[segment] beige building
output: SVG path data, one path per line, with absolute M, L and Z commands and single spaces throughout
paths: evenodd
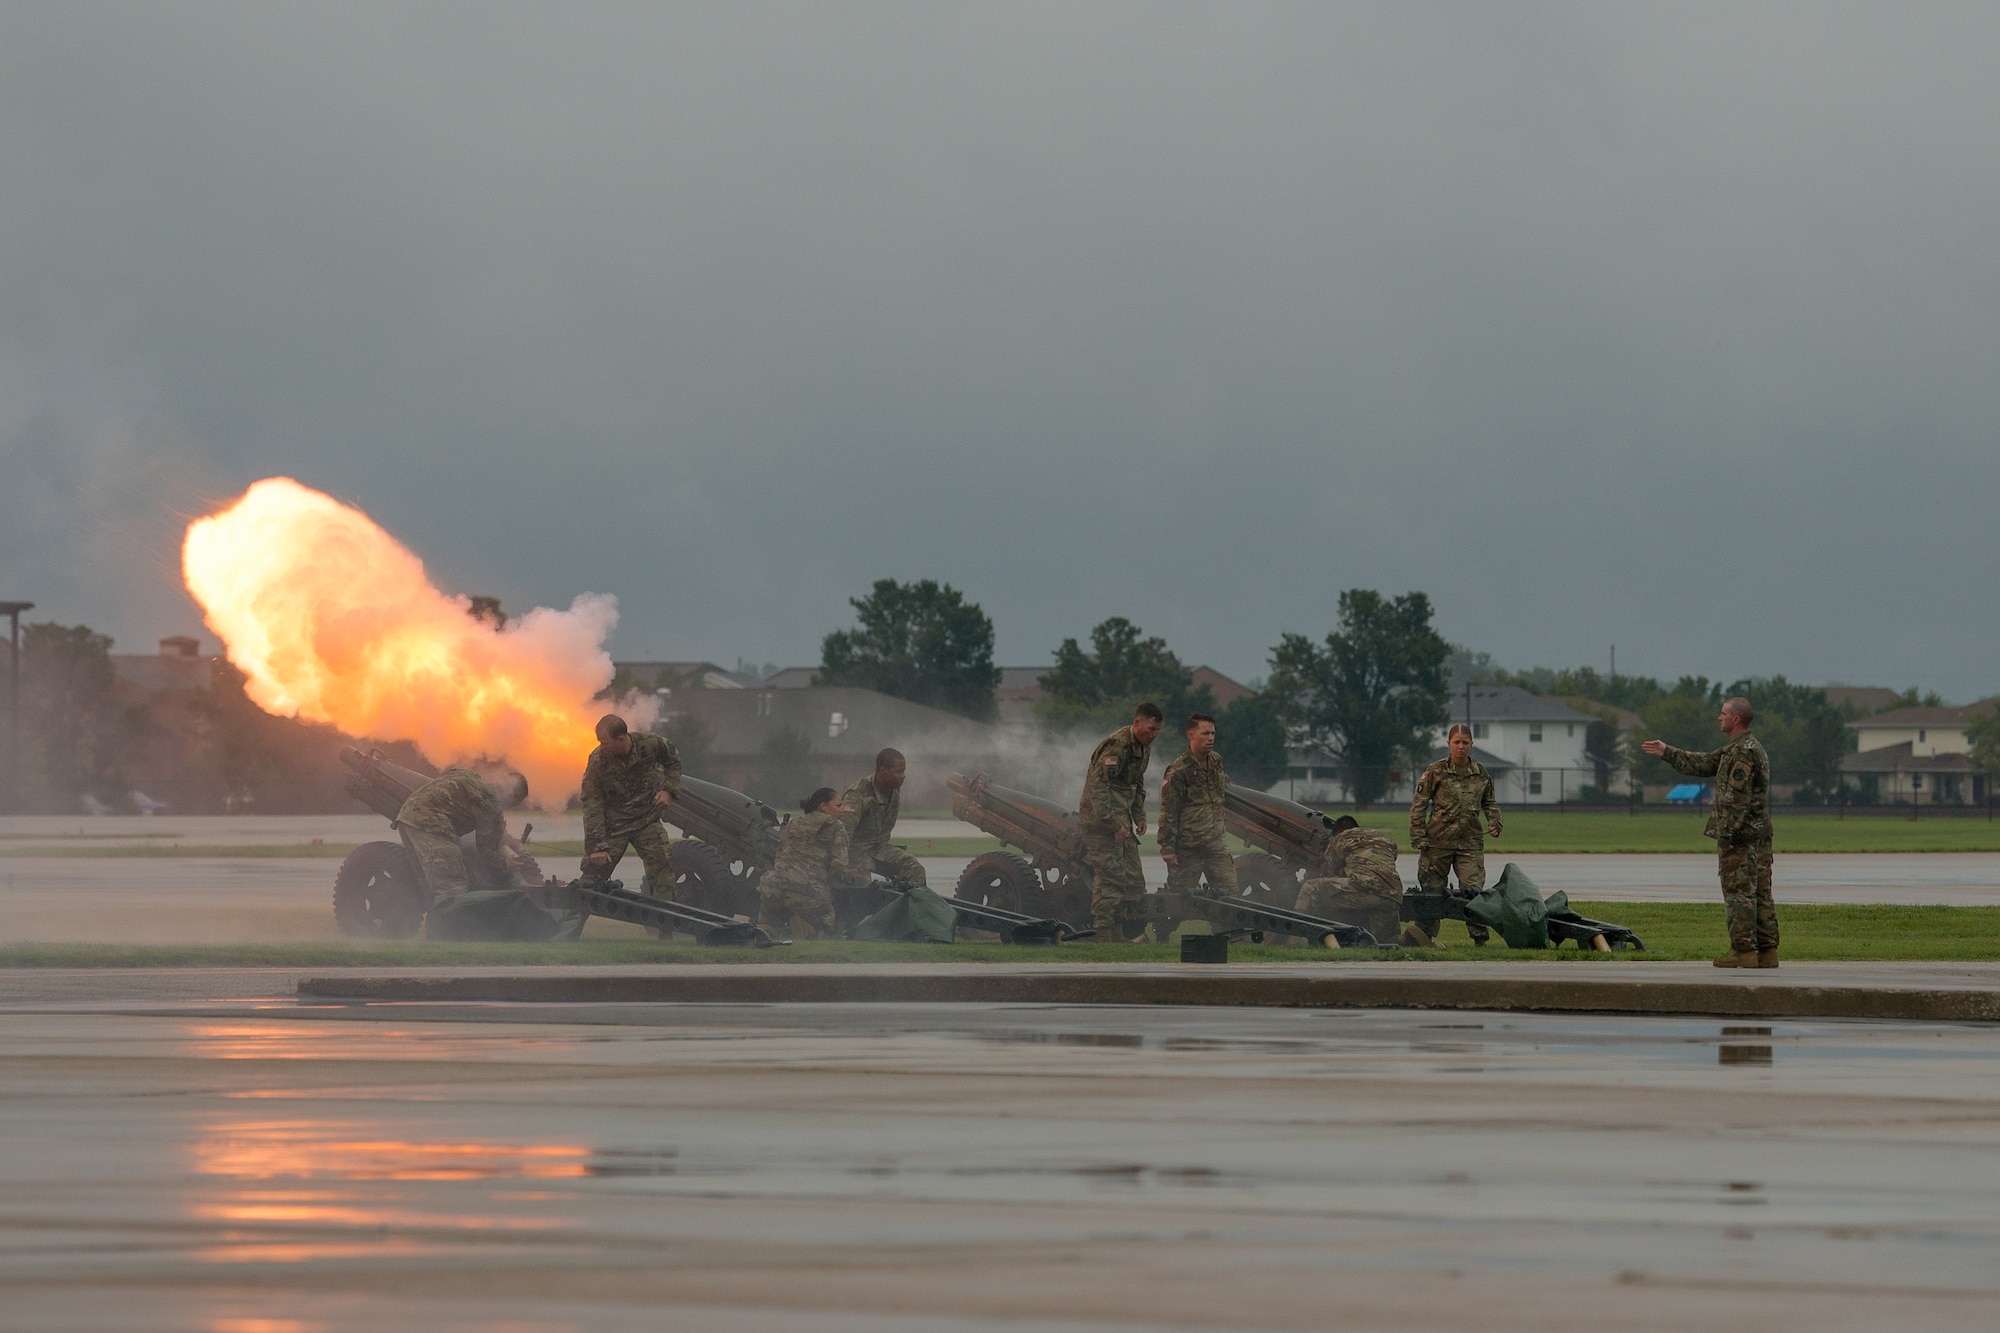
M 1892 803 L 1985 804 L 1991 795 L 1990 777 L 1972 764 L 1968 729 L 1973 721 L 1994 711 L 2000 696 L 1963 706 L 1899 708 L 1848 724 L 1856 738 L 1857 752 L 1842 759 L 1841 770 L 1860 783 L 1864 798 Z

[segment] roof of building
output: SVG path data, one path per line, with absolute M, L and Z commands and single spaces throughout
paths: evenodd
M 698 688 L 717 689 L 743 689 L 758 685 L 758 678 L 733 671 L 709 661 L 620 661 L 614 663 L 614 669 L 627 672 L 643 681 L 655 680 L 663 670 L 672 671 L 686 683 L 700 680 Z
M 810 687 L 820 668 L 812 666 L 793 666 L 784 668 L 764 678 L 760 683 L 763 689 L 796 689 Z
M 1474 685 L 1467 694 L 1463 689 L 1448 702 L 1451 722 L 1464 721 L 1468 713 L 1474 722 L 1510 721 L 1575 722 L 1589 723 L 1593 718 L 1558 700 L 1536 695 L 1527 690 L 1510 686 Z
M 1890 707 L 1901 697 L 1901 693 L 1887 687 L 1872 686 L 1828 685 L 1822 687 L 1830 702 L 1836 706 L 1850 705 L 1864 714 L 1871 714 Z
M 1256 691 L 1203 664 L 1192 669 L 1192 682 L 1195 687 L 1206 685 L 1210 688 L 1218 707 L 1225 708 L 1237 699 L 1254 695 Z
M 1570 696 L 1542 696 L 1554 702 L 1559 702 L 1576 709 L 1586 716 L 1595 717 L 1607 714 L 1612 716 L 1617 726 L 1623 731 L 1633 731 L 1643 727 L 1643 720 L 1638 713 L 1589 699 L 1583 695 Z
M 1914 743 L 1906 741 L 1895 745 L 1882 747 L 1844 756 L 1840 764 L 1841 771 L 1856 773 L 1879 772 L 1967 772 L 1976 767 L 1968 754 L 1958 753 L 1927 755 L 1913 755 Z
M 1848 723 L 1849 727 L 1858 730 L 1888 729 L 1935 726 L 1944 727 L 1963 726 L 1993 711 L 2000 697 L 1993 697 L 1962 706 L 1900 708 Z
M 1007 693 L 1017 693 L 1033 696 L 1039 695 L 1041 689 L 1040 678 L 1055 669 L 1053 665 L 1040 666 L 1016 666 L 999 668 L 1002 675 L 997 690 Z

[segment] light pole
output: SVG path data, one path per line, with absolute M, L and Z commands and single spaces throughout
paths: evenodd
M 23 601 L 0 601 L 0 613 L 10 618 L 10 696 L 9 700 L 10 732 L 7 803 L 6 808 L 10 813 L 18 809 L 20 705 L 19 700 L 20 665 L 19 636 L 19 618 L 22 612 L 33 609 L 35 603 Z

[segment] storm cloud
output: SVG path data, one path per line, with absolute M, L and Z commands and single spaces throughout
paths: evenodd
M 948 579 L 993 614 L 1003 661 L 1032 662 L 1114 613 L 1166 637 L 1183 657 L 1251 678 L 1282 630 L 1324 633 L 1343 587 L 1428 591 L 1445 633 L 1511 664 L 1599 662 L 1616 642 L 1621 670 L 1929 685 L 1963 700 L 2000 689 L 1989 588 L 2000 413 L 1999 11 L 1990 6 L 1690 5 L 62 5 L 0 7 L 0 592 L 140 643 L 196 624 L 174 577 L 173 540 L 190 512 L 280 472 L 363 505 L 455 590 L 562 607 L 586 590 L 620 598 L 619 656 L 808 661 L 875 577 Z

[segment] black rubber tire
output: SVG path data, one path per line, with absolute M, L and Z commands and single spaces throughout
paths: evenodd
M 1239 895 L 1259 904 L 1290 911 L 1296 907 L 1302 877 L 1282 859 L 1266 853 L 1252 852 L 1235 857 Z
M 1035 865 L 1040 882 L 1041 906 L 1034 910 L 1036 914 L 1062 921 L 1079 930 L 1091 925 L 1092 914 L 1089 872 L 1075 873 L 1072 868 L 1059 862 L 1043 861 Z
M 1045 910 L 1042 880 L 1030 862 L 1016 853 L 996 850 L 984 853 L 974 858 L 960 875 L 955 888 L 955 895 L 966 901 L 1040 916 Z
M 673 872 L 673 896 L 678 901 L 728 915 L 746 916 L 754 921 L 759 910 L 755 883 L 762 870 L 739 862 L 734 866 L 722 852 L 710 844 L 694 839 L 684 839 L 670 846 L 670 861 Z
M 338 929 L 348 937 L 376 939 L 406 939 L 415 937 L 421 929 L 429 901 L 429 893 L 406 849 L 398 842 L 377 841 L 361 845 L 347 856 L 336 873 L 333 902 Z

